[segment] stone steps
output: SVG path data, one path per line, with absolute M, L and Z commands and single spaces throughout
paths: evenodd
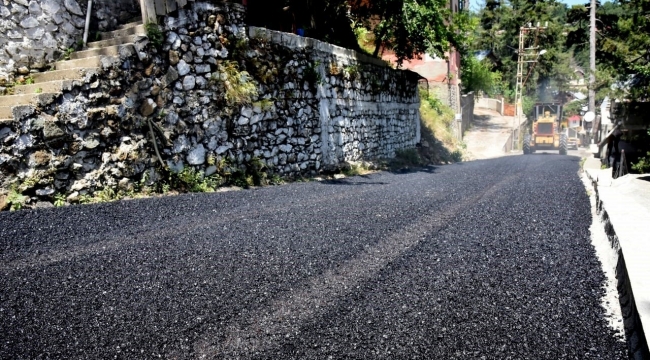
M 0 107 L 9 107 L 9 108 L 20 105 L 31 105 L 46 104 L 54 98 L 60 94 L 58 93 L 33 93 L 31 94 L 22 94 L 16 95 L 0 96 Z M 0 118 L 3 118 L 2 114 L 0 114 Z
M 101 60 L 104 56 L 94 56 L 92 57 L 84 58 L 72 60 L 61 61 L 57 62 L 52 65 L 55 70 L 62 70 L 78 68 L 97 68 L 101 66 Z
M 55 80 L 41 83 L 37 83 L 28 85 L 19 85 L 14 87 L 14 95 L 34 94 L 39 93 L 56 93 L 60 92 L 65 89 L 71 89 L 73 84 L 73 80 Z
M 46 82 L 62 80 L 79 80 L 83 79 L 87 71 L 94 69 L 92 68 L 72 68 L 68 69 L 49 71 L 40 73 L 36 73 L 32 75 L 35 84 L 41 84 Z
M 95 42 L 89 42 L 87 45 L 89 49 L 93 49 L 104 48 L 112 46 L 125 44 L 130 43 L 134 43 L 138 37 L 142 35 L 134 34 L 132 35 L 128 35 Z
M 71 60 L 93 57 L 98 56 L 118 56 L 125 51 L 128 55 L 135 53 L 135 46 L 131 43 L 127 44 L 115 45 L 103 48 L 91 49 L 80 51 L 75 52 L 70 55 Z
M 13 95 L 0 96 L 0 121 L 9 122 L 13 119 L 12 107 L 20 105 L 46 105 L 55 99 L 64 90 L 71 89 L 75 80 L 82 80 L 89 71 L 94 71 L 102 66 L 102 60 L 108 57 L 114 57 L 122 55 L 129 56 L 135 53 L 134 41 L 146 33 L 145 28 L 140 20 L 119 26 L 117 30 L 101 34 L 100 41 L 90 42 L 86 50 L 73 52 L 70 56 L 70 60 L 54 62 L 52 71 L 31 74 L 32 84 L 26 85 L 18 85 L 13 88 Z
M 144 26 L 141 22 L 139 23 L 132 23 L 133 25 L 128 27 L 109 32 L 103 33 L 99 36 L 101 40 L 108 40 L 116 38 L 119 38 L 131 35 L 146 35 L 146 30 Z
M 144 27 L 142 20 L 136 19 L 132 19 L 133 21 L 123 24 L 117 26 L 117 30 L 123 30 L 128 29 L 139 26 L 143 26 Z
M 11 106 L 0 106 L 0 118 L 3 122 L 6 119 L 13 119 L 13 115 L 12 111 Z M 2 98 L 1 96 L 0 99 Z

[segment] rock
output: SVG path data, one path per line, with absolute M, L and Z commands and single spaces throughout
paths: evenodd
M 38 201 L 34 206 L 35 209 L 41 209 L 54 208 L 54 206 L 51 202 L 43 201 Z
M 196 84 L 196 79 L 194 76 L 188 75 L 183 80 L 183 89 L 187 91 L 192 90 L 195 88 Z
M 202 64 L 200 65 L 195 65 L 195 71 L 197 74 L 201 74 L 208 73 L 211 71 L 211 68 L 209 64 Z
M 93 149 L 97 148 L 100 144 L 100 141 L 95 138 L 91 138 L 91 139 L 84 141 L 84 147 L 88 149 Z
M 225 153 L 231 148 L 228 146 L 220 146 L 216 149 L 216 153 L 220 155 Z
M 140 108 L 140 111 L 141 115 L 147 117 L 153 114 L 158 106 L 157 105 L 153 99 L 149 98 L 147 98 L 142 104 Z
M 55 192 L 55 190 L 51 188 L 47 187 L 49 188 L 39 189 L 35 191 L 35 192 L 37 196 L 46 197 L 47 197 L 54 194 Z
M 179 63 L 180 59 L 179 53 L 177 51 L 173 50 L 169 50 L 169 59 L 170 65 L 175 66 Z
M 167 164 L 170 170 L 171 171 L 175 173 L 179 173 L 183 171 L 184 167 L 184 164 L 182 160 L 177 161 L 169 160 L 168 159 Z
M 64 0 L 64 5 L 67 10 L 73 14 L 81 16 L 85 15 L 82 10 L 78 3 L 74 0 Z
M 199 144 L 199 145 L 190 151 L 186 159 L 187 159 L 188 163 L 192 165 L 200 165 L 204 163 L 205 159 L 206 151 L 202 144 Z
M 40 25 L 39 21 L 35 18 L 30 16 L 24 19 L 20 22 L 20 26 L 25 29 L 28 29 L 33 28 Z
M 60 10 L 60 5 L 58 1 L 56 0 L 44 0 L 41 5 L 43 11 L 46 13 L 51 16 L 58 13 Z
M 292 149 L 292 145 L 288 144 L 284 144 L 286 145 L 280 145 L 279 148 L 281 151 L 287 153 L 291 151 Z
M 29 75 L 30 71 L 30 69 L 29 68 L 25 66 L 22 66 L 17 69 L 17 73 L 20 75 Z
M 42 14 L 42 10 L 41 7 L 37 1 L 34 0 L 30 1 L 30 2 L 28 7 L 30 15 L 32 15 L 36 17 L 40 16 Z
M 170 66 L 167 72 L 163 78 L 161 82 L 161 84 L 163 88 L 167 88 L 179 78 L 179 74 L 175 68 Z
M 79 192 L 75 191 L 73 192 L 67 196 L 66 200 L 71 203 L 77 202 L 79 199 Z
M 43 136 L 46 140 L 50 140 L 61 137 L 65 135 L 65 132 L 60 128 L 54 122 L 50 121 L 46 121 L 44 122 L 43 131 Z
M 191 70 L 191 68 L 184 60 L 180 60 L 177 66 L 178 74 L 180 76 L 184 76 L 188 74 Z
M 239 118 L 238 123 L 240 125 L 247 125 L 250 121 L 250 119 L 246 117 L 243 116 Z
M 26 134 L 19 137 L 14 146 L 14 153 L 22 151 L 33 146 L 33 138 L 30 134 Z
M 253 113 L 253 109 L 249 107 L 243 107 L 241 111 L 241 115 L 247 118 L 249 118 L 251 117 Z
M 86 189 L 88 189 L 91 185 L 88 180 L 84 179 L 80 179 L 80 180 L 75 181 L 71 187 L 71 190 L 74 191 L 78 191 Z
M 178 41 L 180 46 L 180 39 L 177 33 L 172 31 L 171 31 L 169 32 L 168 32 L 166 40 L 167 43 L 173 46 L 174 46 Z
M 29 105 L 17 105 L 19 106 L 14 106 L 12 109 L 12 114 L 14 119 L 18 121 L 22 121 L 25 118 L 34 114 L 35 110 L 33 106 Z
M 190 148 L 190 144 L 189 141 L 185 135 L 180 135 L 174 142 L 172 153 L 178 154 L 185 151 Z
M 37 151 L 30 156 L 30 160 L 29 162 L 31 167 L 31 163 L 35 166 L 43 166 L 49 164 L 50 160 L 51 160 L 52 156 L 50 153 L 43 151 Z
M 208 167 L 207 167 L 204 174 L 207 177 L 212 175 L 216 173 L 217 171 L 217 166 L 213 165 Z
M 0 195 L 0 211 L 4 211 L 4 210 L 8 209 L 10 204 L 7 201 L 7 195 L 1 194 Z
M 129 178 L 122 178 L 118 183 L 118 189 L 120 190 L 129 191 L 133 189 L 134 187 L 133 183 L 132 182 Z

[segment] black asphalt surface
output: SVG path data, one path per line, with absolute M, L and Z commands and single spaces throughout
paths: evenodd
M 552 155 L 527 155 L 434 167 L 408 173 L 381 173 L 335 181 L 309 182 L 233 192 L 189 195 L 0 214 L 0 359 L 532 359 L 626 359 L 625 344 L 607 327 L 601 300 L 604 277 L 589 238 L 590 202 L 579 177 L 579 157 Z

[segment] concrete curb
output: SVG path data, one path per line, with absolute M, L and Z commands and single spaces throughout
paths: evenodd
M 591 181 L 595 193 L 596 199 L 597 212 L 600 216 L 611 247 L 616 251 L 618 259 L 616 269 L 617 287 L 630 359 L 641 360 L 646 360 L 650 358 L 648 333 L 644 331 L 640 313 L 634 295 L 627 266 L 625 260 L 623 249 L 611 218 L 607 211 L 607 207 L 600 195 L 598 187 L 599 178 L 597 172 L 590 169 L 584 169 L 587 178 Z

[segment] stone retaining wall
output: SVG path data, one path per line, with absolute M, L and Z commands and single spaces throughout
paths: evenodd
M 13 122 L 0 125 L 0 189 L 18 188 L 34 204 L 52 200 L 56 194 L 65 194 L 70 202 L 105 188 L 127 191 L 139 183 L 152 186 L 166 178 L 166 168 L 178 173 L 188 169 L 202 177 L 224 172 L 242 171 L 253 165 L 268 173 L 283 177 L 309 176 L 338 168 L 346 162 L 392 157 L 398 149 L 413 148 L 420 140 L 419 101 L 416 76 L 408 72 L 394 70 L 381 62 L 342 48 L 292 35 L 258 29 L 247 30 L 244 22 L 245 8 L 239 4 L 197 2 L 162 20 L 164 43 L 157 46 L 142 38 L 132 51 L 122 51 L 121 58 L 105 59 L 98 72 L 91 72 L 59 97 L 42 99 L 39 106 L 15 107 Z

